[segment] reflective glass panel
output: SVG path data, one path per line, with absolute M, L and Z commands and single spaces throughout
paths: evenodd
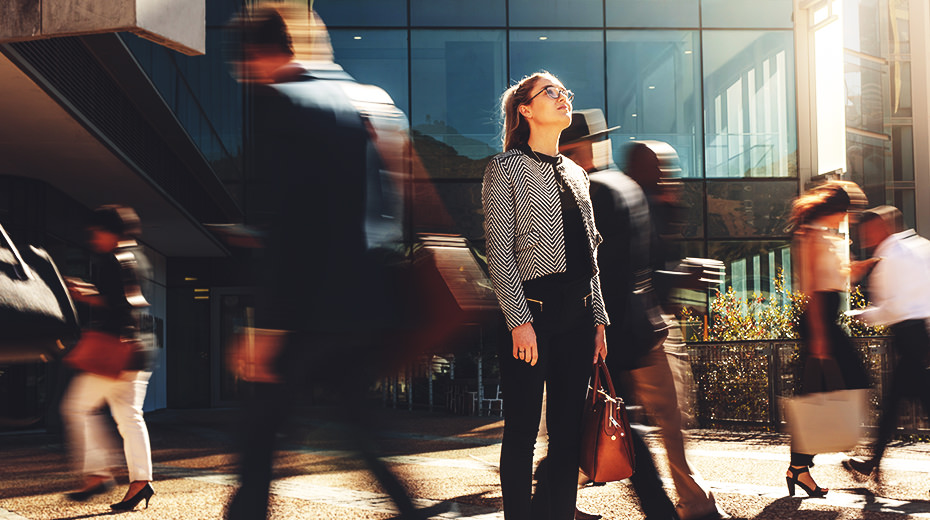
M 413 105 L 410 113 L 411 127 L 420 158 L 432 178 L 463 177 L 482 178 L 486 158 L 500 151 L 499 98 L 507 86 L 506 71 L 506 39 L 504 31 L 485 31 L 471 30 L 461 31 L 415 30 L 411 33 L 412 76 L 417 79 L 411 86 Z
M 313 0 L 313 8 L 328 27 L 343 26 L 362 27 L 367 26 L 405 26 L 407 22 L 407 9 L 406 0 Z
M 793 33 L 789 31 L 704 31 L 703 36 L 705 153 L 706 173 L 707 177 L 795 177 L 797 173 L 797 131 L 795 97 Z
M 723 261 L 726 269 L 725 282 L 719 286 L 720 293 L 725 293 L 732 286 L 736 297 L 745 302 L 755 294 L 760 295 L 767 300 L 776 292 L 775 281 L 781 271 L 787 288 L 791 285 L 790 243 L 786 240 L 780 241 L 713 241 L 708 243 L 708 257 Z
M 885 191 L 886 178 L 890 178 L 891 167 L 890 141 L 855 134 L 847 132 L 847 178 L 860 185 L 867 197 L 870 205 L 886 204 Z
M 476 180 L 472 182 L 416 182 L 413 187 L 412 217 L 415 232 L 426 231 L 444 233 L 461 234 L 470 240 L 476 241 L 484 239 L 483 225 L 484 221 L 481 200 L 481 182 Z
M 701 0 L 702 8 L 702 23 L 704 28 L 793 28 L 792 16 L 793 4 L 792 0 Z
M 891 93 L 892 113 L 893 117 L 912 117 L 911 76 L 911 63 L 907 61 L 893 61 L 890 66 L 891 80 Z
M 569 89 L 576 93 L 573 103 L 574 109 L 603 108 L 605 104 L 604 79 L 604 48 L 602 31 L 536 30 L 511 30 L 510 62 L 511 80 L 516 81 L 525 76 L 541 70 L 547 70 L 553 74 Z
M 602 1 L 584 0 L 509 0 L 508 4 L 510 12 L 509 20 L 510 26 L 539 27 L 603 27 L 603 5 Z
M 360 83 L 372 84 L 382 88 L 391 96 L 396 106 L 402 110 L 405 114 L 409 114 L 408 95 L 407 31 L 403 30 L 366 30 L 330 29 L 330 35 L 336 62 L 341 66 Z
M 416 26 L 506 26 L 506 3 L 499 0 L 470 0 L 466 2 L 459 0 L 411 0 L 410 5 L 411 15 L 411 25 Z
M 905 228 L 916 228 L 916 215 L 915 190 L 894 190 L 894 205 L 902 212 Z
M 846 106 L 846 126 L 878 133 L 884 132 L 884 94 L 887 90 L 886 84 L 887 76 L 884 72 L 888 67 L 873 61 L 846 54 L 845 78 L 847 99 Z
M 892 144 L 894 172 L 893 180 L 897 181 L 914 181 L 914 150 L 913 127 L 901 125 L 892 127 Z
M 796 181 L 787 181 L 741 182 L 721 181 L 707 182 L 707 216 L 708 238 L 739 238 L 785 236 L 788 234 L 785 229 L 793 200 L 798 194 L 798 185 Z
M 880 7 L 880 0 L 843 0 L 844 46 L 849 49 L 876 57 L 883 55 L 882 50 L 881 22 L 883 11 Z
M 678 152 L 682 170 L 681 177 L 701 177 L 703 172 L 703 142 L 699 85 L 700 79 L 698 33 L 694 31 L 607 31 L 607 115 L 609 126 L 621 126 L 612 135 L 615 158 L 619 159 L 626 142 L 634 140 L 656 140 L 669 142 Z
M 699 28 L 699 0 L 606 0 L 606 18 L 608 27 L 622 27 L 627 28 L 644 27 Z

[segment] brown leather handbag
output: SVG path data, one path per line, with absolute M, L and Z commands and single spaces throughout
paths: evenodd
M 130 338 L 122 338 L 116 335 L 104 332 L 92 330 L 84 330 L 79 341 L 65 357 L 64 361 L 74 369 L 118 380 L 122 371 L 139 369 L 137 359 L 141 354 L 141 345 L 138 340 Z
M 607 482 L 623 480 L 630 477 L 634 473 L 635 463 L 630 427 L 623 400 L 617 396 L 605 362 L 600 358 L 594 369 L 583 414 L 580 469 L 594 482 Z

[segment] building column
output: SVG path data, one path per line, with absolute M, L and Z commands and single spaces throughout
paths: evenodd
M 917 231 L 924 236 L 930 235 L 930 4 L 922 1 L 910 2 L 910 10 L 911 80 L 913 123 L 916 217 Z

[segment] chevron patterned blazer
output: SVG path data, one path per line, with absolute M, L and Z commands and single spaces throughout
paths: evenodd
M 492 158 L 487 166 L 482 187 L 482 204 L 485 215 L 484 231 L 486 236 L 489 273 L 509 330 L 533 320 L 523 290 L 522 282 L 548 275 L 566 271 L 566 256 L 559 190 L 551 170 L 552 166 L 526 154 L 518 149 L 511 149 Z M 593 274 L 592 285 L 595 324 L 609 324 L 601 291 L 597 261 L 597 247 L 602 240 L 595 226 L 587 174 L 581 167 L 563 156 L 559 167 L 566 185 L 570 187 L 580 209 L 586 229 Z

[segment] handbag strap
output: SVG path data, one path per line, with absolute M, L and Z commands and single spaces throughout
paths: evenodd
M 598 392 L 602 392 L 612 400 L 617 401 L 616 393 L 606 362 L 602 359 L 598 357 L 598 362 L 594 365 L 592 391 L 591 396 L 591 401 L 593 402 Z M 603 383 L 600 376 L 603 375 Z
M 12 253 L 18 265 L 14 265 L 14 270 L 17 276 L 22 280 L 34 279 L 32 271 L 23 259 L 18 250 L 1 224 L 0 225 L 0 236 Z

